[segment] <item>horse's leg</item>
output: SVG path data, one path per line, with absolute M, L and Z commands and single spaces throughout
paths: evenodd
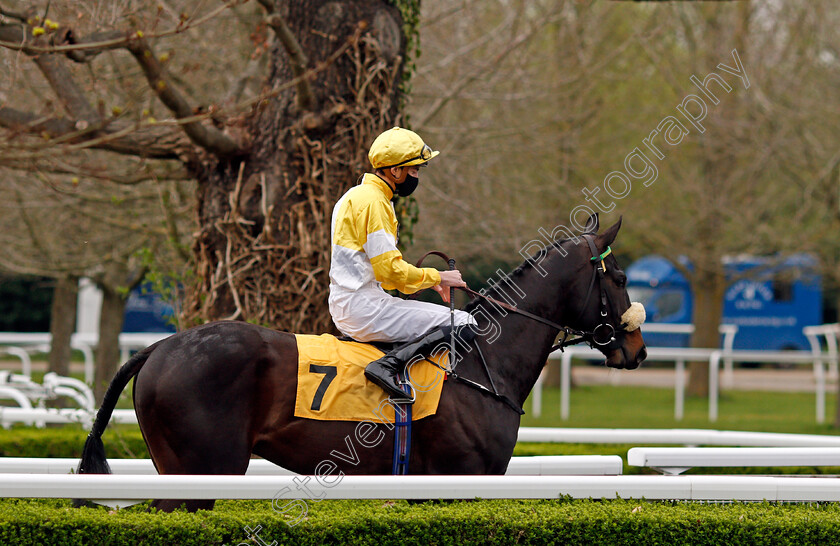
M 164 433 L 148 435 L 146 437 L 149 451 L 159 474 L 222 474 L 243 475 L 247 469 L 250 453 L 244 434 L 240 433 L 238 438 L 228 437 L 226 441 L 221 441 L 219 436 L 205 434 L 200 436 L 195 434 L 189 437 L 189 449 L 185 449 L 183 436 L 172 439 Z M 158 499 L 153 502 L 151 506 L 165 512 L 170 512 L 182 506 L 191 512 L 202 509 L 207 510 L 213 509 L 215 500 L 183 499 Z
M 218 438 L 211 438 L 210 441 L 200 442 L 194 435 L 190 440 L 190 455 L 178 457 L 176 451 L 164 437 L 157 435 L 149 444 L 149 450 L 159 474 L 208 474 L 215 475 L 222 474 L 243 475 L 247 469 L 250 451 L 242 439 L 236 441 L 232 439 L 228 443 L 220 442 Z M 170 512 L 182 506 L 191 512 L 202 509 L 207 510 L 213 509 L 215 500 L 183 499 L 157 499 L 151 506 L 165 512 Z
M 156 468 L 160 474 L 176 474 L 243 475 L 247 468 L 253 442 L 252 426 L 260 381 L 259 369 L 265 361 L 265 354 L 260 352 L 264 344 L 255 330 L 224 332 L 234 327 L 228 324 L 205 327 L 206 336 L 182 336 L 178 345 L 164 346 L 167 350 L 154 353 L 136 379 L 134 393 L 135 405 L 140 426 Z M 169 512 L 185 503 L 188 510 L 209 509 L 214 506 L 214 500 L 158 500 L 153 506 Z

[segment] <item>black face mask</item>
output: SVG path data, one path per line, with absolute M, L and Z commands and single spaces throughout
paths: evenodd
M 406 177 L 404 182 L 396 185 L 396 194 L 402 197 L 406 197 L 410 195 L 414 192 L 417 187 L 419 182 L 419 178 L 408 174 Z

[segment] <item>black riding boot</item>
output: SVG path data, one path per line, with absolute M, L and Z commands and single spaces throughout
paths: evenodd
M 445 326 L 432 331 L 416 341 L 410 342 L 397 347 L 377 360 L 367 365 L 364 374 L 367 379 L 380 387 L 393 399 L 405 399 L 409 397 L 400 387 L 397 382 L 397 374 L 404 371 L 408 362 L 416 355 L 430 356 L 430 352 L 441 344 L 449 341 L 451 330 L 450 326 Z

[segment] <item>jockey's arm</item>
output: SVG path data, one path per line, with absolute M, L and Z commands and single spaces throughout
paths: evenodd
M 396 223 L 388 219 L 392 213 L 389 207 L 375 204 L 368 209 L 365 225 L 367 234 L 367 239 L 363 246 L 370 260 L 376 280 L 380 282 L 384 289 L 395 289 L 405 294 L 410 294 L 426 288 L 434 288 L 448 303 L 449 287 L 466 286 L 458 270 L 446 271 L 439 271 L 433 268 L 418 268 L 405 261 L 396 244 Z
M 441 282 L 440 272 L 433 268 L 418 268 L 405 261 L 399 251 L 395 249 L 379 255 L 371 259 L 375 277 L 381 283 L 383 288 L 387 290 L 395 289 L 405 294 L 411 294 L 420 290 L 434 286 Z

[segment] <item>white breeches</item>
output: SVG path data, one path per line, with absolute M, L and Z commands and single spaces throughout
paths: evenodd
M 379 288 L 365 288 L 355 291 L 343 291 L 331 287 L 329 299 L 329 308 L 333 321 L 341 333 L 361 342 L 379 341 L 384 342 L 408 342 L 418 339 L 433 329 L 450 324 L 450 310 L 442 305 L 412 300 L 406 300 L 389 295 Z M 467 311 L 455 310 L 455 325 L 476 324 L 475 320 Z

